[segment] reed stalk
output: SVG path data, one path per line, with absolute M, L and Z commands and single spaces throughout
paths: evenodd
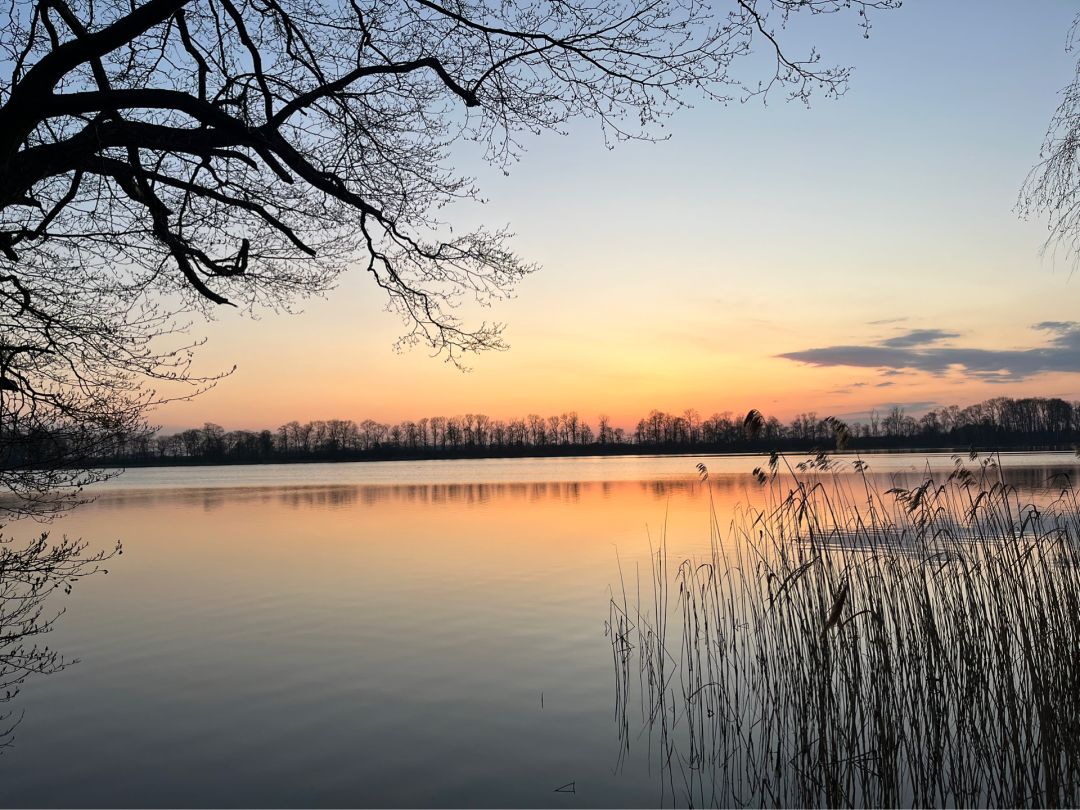
M 699 806 L 1077 806 L 1080 798 L 1080 504 L 1069 481 L 1035 504 L 1006 483 L 992 458 L 973 471 L 960 461 L 942 480 L 928 473 L 916 486 L 881 489 L 859 461 L 853 474 L 837 472 L 832 459 L 823 458 L 782 472 L 779 459 L 764 476 L 762 502 L 740 506 L 724 532 L 709 494 L 712 519 L 710 553 L 670 566 L 663 536 L 652 556 L 651 592 L 633 602 L 625 585 L 611 602 L 609 624 L 616 675 L 616 717 L 624 757 L 633 743 L 648 745 L 650 766 L 659 773 L 665 803 Z

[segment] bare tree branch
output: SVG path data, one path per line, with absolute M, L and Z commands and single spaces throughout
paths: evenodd
M 662 118 L 695 99 L 722 101 L 783 89 L 792 98 L 842 94 L 849 70 L 822 66 L 815 50 L 792 57 L 785 27 L 790 16 L 848 12 L 865 32 L 868 11 L 895 5 L 891 0 L 611 0 L 500 3 L 483 0 L 143 0 L 12 0 L 0 18 L 0 255 L 0 485 L 22 491 L 86 483 L 78 460 L 123 433 L 141 430 L 147 409 L 167 396 L 187 395 L 214 381 L 193 377 L 189 362 L 197 345 L 183 336 L 191 318 L 223 305 L 281 309 L 329 289 L 347 266 L 364 268 L 405 324 L 404 344 L 420 343 L 457 364 L 466 352 L 504 348 L 499 324 L 468 325 L 459 315 L 461 303 L 486 305 L 509 295 L 534 266 L 513 253 L 505 230 L 454 234 L 442 217 L 449 204 L 479 195 L 471 180 L 454 173 L 449 150 L 462 139 L 475 142 L 489 161 L 505 166 L 519 154 L 521 134 L 558 130 L 575 117 L 596 119 L 607 138 L 655 138 Z M 759 44 L 773 59 L 763 76 L 747 79 L 738 68 Z

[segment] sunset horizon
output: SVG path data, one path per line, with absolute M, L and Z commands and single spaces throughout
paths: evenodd
M 0 753 L 1 806 L 36 808 L 715 808 L 1080 807 L 1080 133 L 1080 6 L 1055 0 L 220 0 L 14 0 L 0 7 Z
M 1042 25 L 1015 30 L 1005 13 L 990 14 L 957 4 L 941 10 L 912 4 L 876 20 L 869 40 L 846 38 L 844 28 L 821 23 L 819 50 L 855 66 L 845 95 L 804 105 L 749 101 L 717 107 L 698 100 L 666 122 L 659 143 L 624 142 L 609 150 L 589 122 L 577 124 L 566 135 L 532 138 L 505 175 L 466 143 L 454 152 L 460 174 L 475 176 L 486 202 L 454 202 L 439 217 L 460 228 L 479 222 L 512 229 L 511 249 L 540 268 L 524 278 L 512 298 L 479 308 L 463 301 L 462 320 L 504 323 L 508 350 L 463 356 L 464 373 L 419 347 L 394 352 L 401 322 L 382 308 L 360 266 L 348 270 L 327 298 L 297 302 L 301 315 L 267 314 L 254 322 L 226 308 L 191 333 L 209 338 L 196 359 L 201 374 L 238 370 L 206 395 L 157 409 L 151 421 L 174 427 L 211 421 L 231 427 L 263 427 L 297 418 L 415 419 L 431 413 L 483 412 L 494 417 L 570 410 L 628 420 L 641 410 L 692 407 L 704 412 L 761 408 L 786 419 L 804 410 L 845 417 L 896 404 L 915 411 L 928 403 L 967 404 L 997 395 L 1080 397 L 1080 357 L 1063 333 L 1039 328 L 1044 323 L 1072 324 L 1080 299 L 1070 256 L 1049 239 L 1045 218 L 1019 216 L 1021 189 L 1039 158 L 1049 119 L 1074 68 L 1061 40 L 1072 12 L 1048 4 Z M 935 338 L 902 354 L 873 358 L 873 350 L 920 332 Z M 836 347 L 860 347 L 864 358 L 832 356 L 820 352 Z M 1004 36 L 1013 52 L 1009 60 L 995 57 Z M 952 32 L 966 24 L 971 30 L 959 41 Z M 1040 369 L 1031 357 L 1052 354 Z

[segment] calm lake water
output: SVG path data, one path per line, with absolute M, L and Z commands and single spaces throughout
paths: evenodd
M 751 470 L 761 458 L 609 458 L 298 465 L 134 470 L 93 490 L 97 499 L 49 527 L 55 535 L 83 536 L 95 550 L 123 541 L 125 554 L 48 606 L 67 609 L 46 642 L 79 663 L 53 675 L 30 677 L 9 707 L 24 717 L 0 759 L 0 802 L 20 806 L 635 806 L 658 804 L 661 790 L 643 744 L 621 758 L 614 712 L 612 649 L 604 631 L 612 589 L 648 570 L 650 549 L 665 534 L 672 559 L 700 554 L 709 548 L 709 487 L 722 523 L 736 503 L 756 495 Z M 1008 477 L 1030 491 L 1044 487 L 1055 472 L 1079 473 L 1072 454 L 1008 454 L 1001 457 Z M 954 466 L 951 455 L 864 455 L 882 487 Z M 37 527 L 24 522 L 7 527 L 6 534 L 25 540 Z M 709 483 L 699 481 L 697 462 L 709 467 Z

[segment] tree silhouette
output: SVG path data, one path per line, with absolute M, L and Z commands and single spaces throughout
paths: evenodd
M 1021 191 L 1017 208 L 1022 216 L 1045 215 L 1048 219 L 1049 234 L 1045 248 L 1053 250 L 1059 247 L 1072 256 L 1074 261 L 1080 258 L 1080 141 L 1080 61 L 1072 80 L 1061 93 L 1061 100 L 1050 121 L 1038 162 L 1029 174 Z M 1067 49 L 1073 51 L 1080 28 L 1080 14 L 1074 20 L 1067 37 Z
M 418 343 L 456 363 L 464 352 L 503 347 L 500 324 L 463 324 L 454 307 L 465 298 L 487 303 L 506 295 L 534 267 L 513 253 L 503 230 L 455 234 L 439 217 L 444 205 L 479 193 L 470 180 L 452 171 L 449 149 L 461 140 L 478 143 L 487 160 L 505 167 L 521 152 L 521 134 L 561 130 L 574 118 L 595 118 L 609 140 L 655 137 L 658 123 L 692 93 L 715 101 L 778 92 L 806 101 L 814 90 L 836 96 L 847 86 L 848 68 L 825 66 L 814 49 L 797 58 L 787 50 L 785 26 L 791 16 L 847 11 L 868 32 L 868 10 L 895 5 L 891 0 L 736 0 L 721 7 L 696 0 L 593 0 L 587 3 L 400 0 L 395 2 L 283 0 L 14 0 L 0 12 L 3 59 L 0 108 L 0 437 L 67 432 L 48 467 L 76 466 L 89 448 L 136 429 L 164 382 L 201 383 L 191 375 L 190 319 L 221 305 L 280 308 L 329 289 L 347 264 L 360 264 L 404 321 L 404 344 Z M 746 77 L 734 67 L 760 43 L 768 56 L 764 74 Z M 22 490 L 58 485 L 23 474 Z

